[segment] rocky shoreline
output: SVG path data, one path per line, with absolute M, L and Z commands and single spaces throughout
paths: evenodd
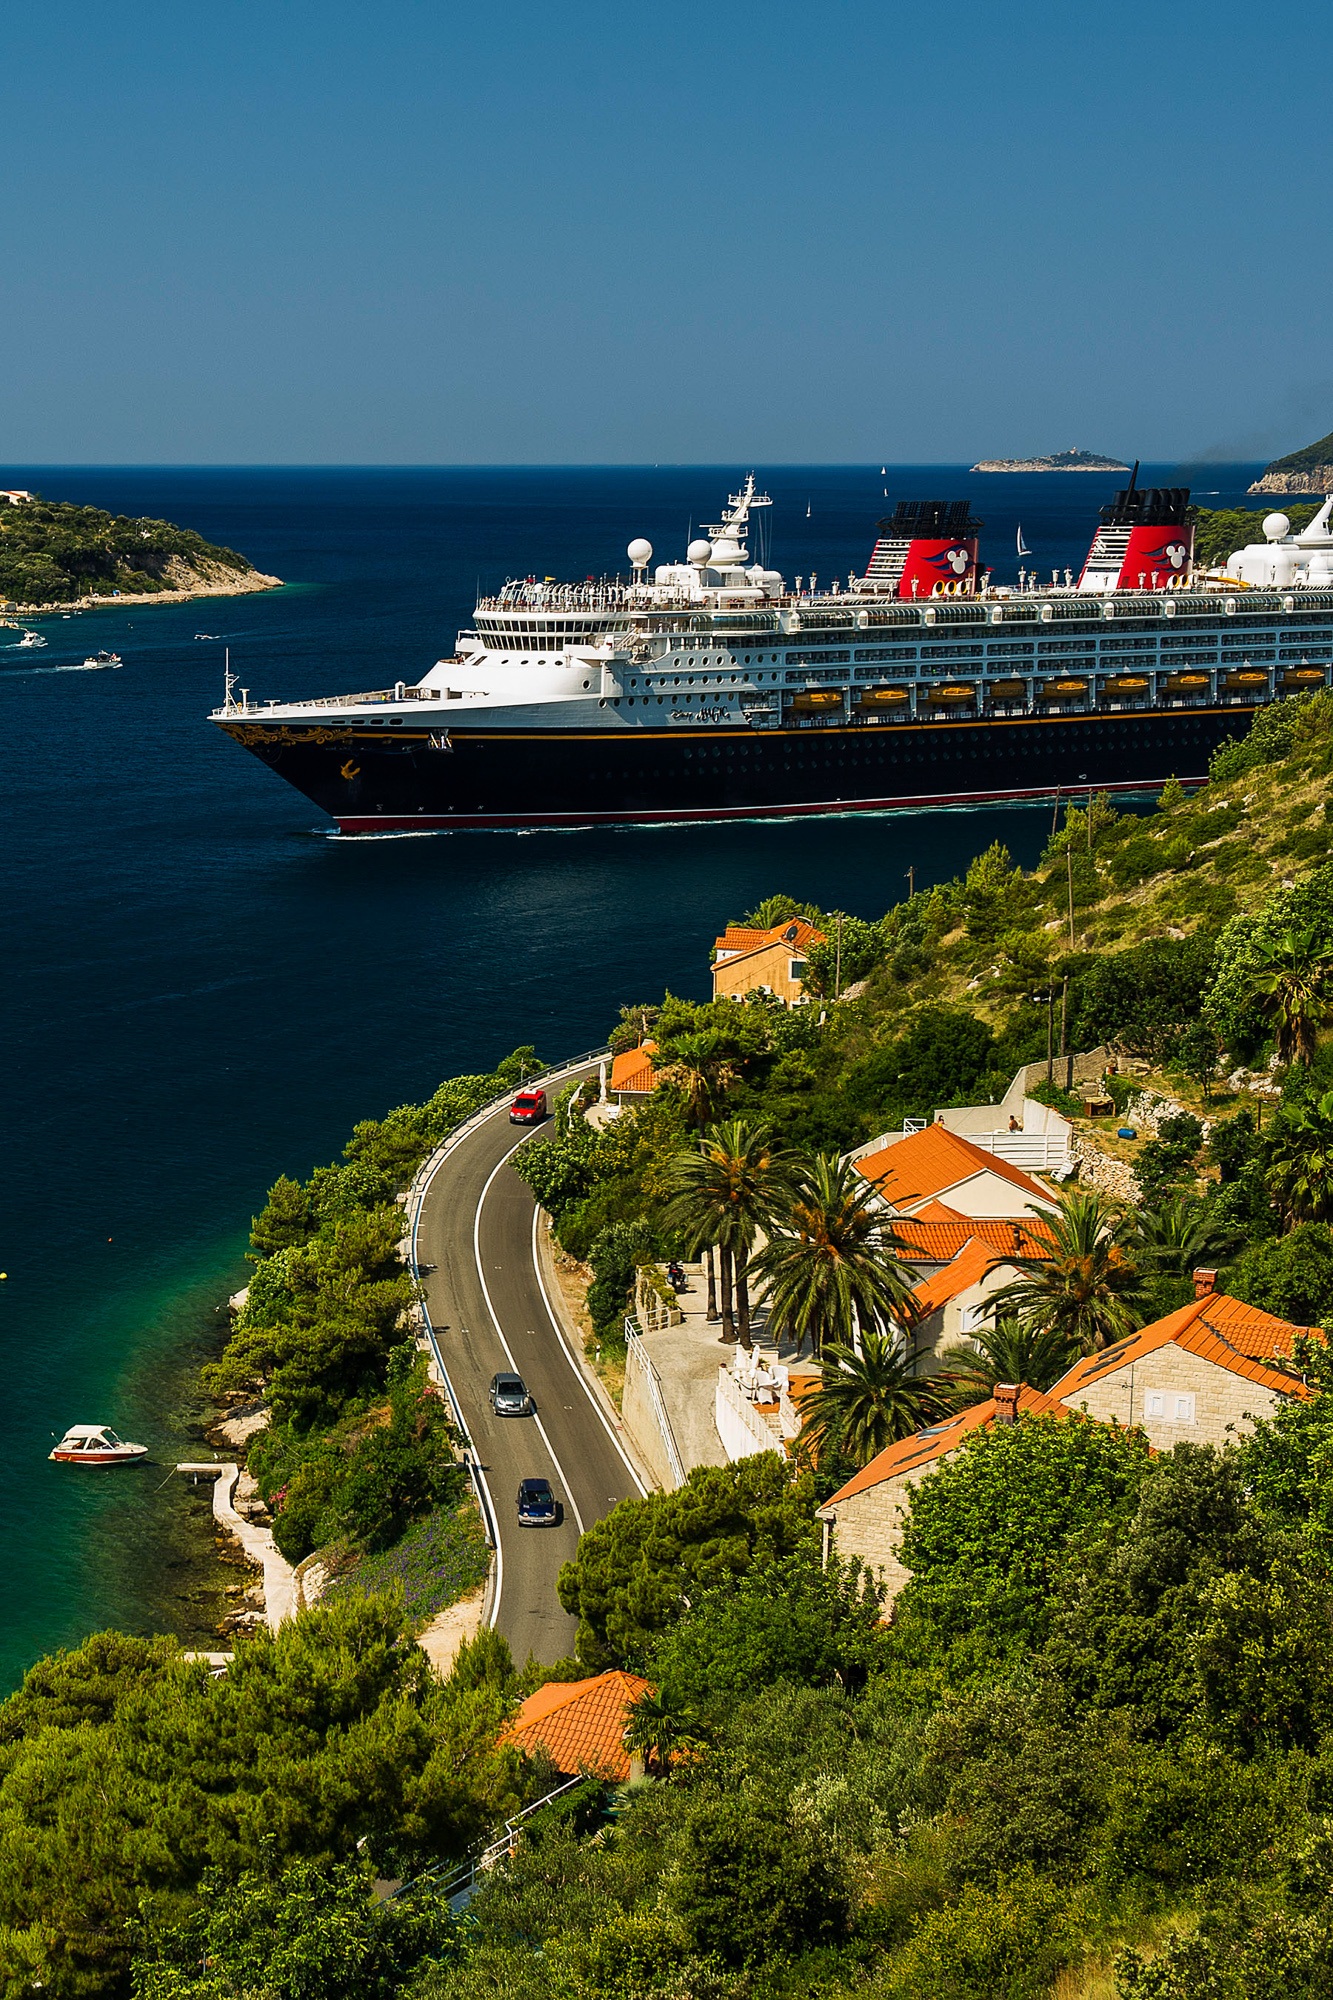
M 1246 489 L 1248 494 L 1283 496 L 1302 494 L 1323 497 L 1333 492 L 1333 464 L 1326 464 L 1299 471 L 1283 473 L 1268 471 Z
M 94 595 L 42 603 L 17 603 L 13 608 L 15 615 L 31 617 L 81 610 L 115 608 L 185 602 L 196 599 L 253 594 L 282 587 L 285 580 L 253 570 L 241 573 L 222 564 L 208 564 L 197 568 L 173 560 L 164 571 L 172 580 L 172 587 L 160 591 L 143 593 L 121 593 L 114 596 Z

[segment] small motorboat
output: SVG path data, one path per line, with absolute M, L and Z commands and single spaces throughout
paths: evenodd
M 106 650 L 101 650 L 95 655 L 87 656 L 83 662 L 84 668 L 103 667 L 120 667 L 123 663 L 120 655 Z
M 194 636 L 195 641 L 217 641 L 221 636 L 202 632 L 196 632 Z
M 17 647 L 23 649 L 32 649 L 45 647 L 47 643 L 46 638 L 38 632 L 31 630 L 25 630 L 22 637 L 17 643 Z
M 148 1456 L 148 1446 L 122 1441 L 109 1426 L 78 1425 L 70 1428 L 48 1456 L 54 1462 L 105 1467 L 138 1462 Z

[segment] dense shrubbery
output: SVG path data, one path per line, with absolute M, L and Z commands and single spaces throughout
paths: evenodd
M 454 1126 L 537 1067 L 534 1050 L 524 1046 L 489 1074 L 449 1079 L 425 1104 L 399 1106 L 382 1120 L 358 1122 L 339 1162 L 316 1169 L 304 1185 L 282 1176 L 252 1226 L 253 1279 L 223 1355 L 205 1374 L 214 1392 L 262 1395 L 271 1407 L 271 1426 L 250 1441 L 247 1461 L 275 1514 L 274 1539 L 290 1561 L 333 1542 L 373 1554 L 388 1547 L 416 1519 L 459 1500 L 463 1483 L 454 1459 L 455 1439 L 443 1403 L 427 1384 L 424 1362 L 405 1340 L 406 1315 L 415 1298 L 412 1281 L 398 1251 L 404 1219 L 396 1198 L 419 1164 Z
M 0 1710 L 0 1992 L 9 2000 L 41 1987 L 58 1996 L 123 1994 L 136 1924 L 148 1925 L 147 1962 L 186 1956 L 166 1933 L 191 1916 L 202 1882 L 237 1886 L 230 1915 L 267 1908 L 278 1925 L 284 1900 L 297 1902 L 304 1882 L 316 1903 L 346 1901 L 338 1887 L 360 1854 L 363 1899 L 372 1875 L 407 1874 L 425 1860 L 458 1853 L 520 1800 L 518 1760 L 492 1748 L 506 1701 L 492 1686 L 441 1686 L 390 1603 L 313 1610 L 277 1632 L 238 1640 L 234 1665 L 221 1680 L 183 1661 L 174 1643 L 106 1633 L 37 1665 Z M 278 1881 L 280 1871 L 303 1862 L 334 1870 L 327 1890 L 301 1870 Z M 174 1990 L 166 1972 L 144 1971 L 139 1990 L 164 1996 Z M 295 1980 L 284 1992 L 324 1990 Z
M 147 594 L 173 587 L 165 572 L 173 558 L 193 567 L 207 563 L 238 572 L 249 572 L 253 565 L 232 550 L 211 544 L 192 531 L 161 521 L 115 516 L 92 507 L 38 500 L 0 507 L 0 598 L 32 605 L 67 602 L 82 595 Z

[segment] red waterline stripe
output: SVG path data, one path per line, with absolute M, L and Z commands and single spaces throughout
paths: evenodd
M 1075 800 L 1085 792 L 1143 792 L 1161 789 L 1170 779 L 1163 777 L 981 792 L 900 796 L 892 798 L 673 810 L 504 815 L 462 813 L 337 817 L 338 828 L 345 833 L 455 829 L 575 829 L 599 825 L 703 823 L 727 820 L 764 820 L 773 818 L 1030 802 L 1050 802 L 1057 797 Z M 1206 784 L 1206 776 L 1178 778 L 1185 789 Z

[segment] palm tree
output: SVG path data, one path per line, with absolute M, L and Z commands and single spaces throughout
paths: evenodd
M 647 1688 L 627 1710 L 624 1743 L 631 1755 L 643 1756 L 646 1764 L 665 1773 L 675 1755 L 695 1751 L 704 1747 L 704 1742 L 688 1715 L 665 1692 Z
M 1182 1195 L 1171 1199 L 1156 1211 L 1141 1210 L 1133 1217 L 1125 1237 L 1129 1246 L 1144 1270 L 1176 1277 L 1189 1277 L 1197 1267 L 1223 1259 L 1235 1245 L 1235 1232 L 1217 1221 L 1202 1204 Z
M 998 1383 L 1023 1384 L 1042 1391 L 1051 1388 L 1079 1358 L 1078 1344 L 1058 1330 L 1024 1325 L 1011 1314 L 988 1326 L 978 1326 L 965 1341 L 948 1347 L 941 1355 L 942 1372 L 952 1384 L 952 1402 L 959 1408 L 989 1399 Z
M 824 1346 L 821 1385 L 805 1399 L 798 1449 L 815 1454 L 826 1439 L 859 1466 L 864 1466 L 889 1445 L 914 1434 L 925 1423 L 948 1414 L 951 1407 L 948 1391 L 937 1376 L 912 1376 L 911 1358 L 900 1329 L 864 1328 L 854 1347 L 831 1341 Z
M 870 1186 L 850 1162 L 828 1152 L 816 1155 L 794 1171 L 791 1195 L 754 1267 L 768 1283 L 769 1327 L 795 1341 L 798 1354 L 808 1337 L 817 1358 L 827 1340 L 849 1345 L 855 1325 L 864 1332 L 887 1325 L 905 1326 L 912 1317 L 912 1273 L 899 1261 L 903 1248 Z
M 1315 1054 L 1318 1030 L 1329 1013 L 1328 983 L 1333 972 L 1333 951 L 1316 943 L 1313 929 L 1291 930 L 1279 939 L 1258 942 L 1259 962 L 1253 974 L 1253 990 L 1261 1008 L 1273 1023 L 1276 1054 L 1285 1064 L 1297 1059 L 1307 1067 Z
M 1045 1254 L 1013 1258 L 1022 1274 L 994 1295 L 989 1303 L 996 1315 L 1013 1315 L 1026 1327 L 1054 1331 L 1087 1355 L 1119 1339 L 1142 1323 L 1139 1309 L 1145 1293 L 1138 1266 L 1120 1241 L 1116 1214 L 1101 1194 L 1074 1188 L 1063 1193 L 1055 1214 L 1032 1207 L 1042 1226 Z
M 717 1243 L 723 1264 L 723 1337 L 731 1338 L 729 1278 L 734 1267 L 736 1308 L 735 1334 L 744 1348 L 751 1345 L 748 1282 L 749 1256 L 758 1233 L 790 1193 L 792 1157 L 775 1149 L 768 1128 L 740 1118 L 708 1128 L 693 1150 L 677 1156 L 671 1167 L 669 1182 L 674 1194 L 664 1218 L 668 1226 L 682 1231 L 694 1246 Z
M 739 1079 L 740 1069 L 727 1038 L 712 1030 L 675 1035 L 655 1065 L 656 1079 L 680 1091 L 685 1100 L 688 1121 L 701 1131 L 726 1091 Z
M 1333 1220 L 1333 1092 L 1323 1094 L 1314 1105 L 1305 1104 L 1282 1113 L 1271 1145 L 1269 1183 L 1274 1196 L 1288 1223 Z

